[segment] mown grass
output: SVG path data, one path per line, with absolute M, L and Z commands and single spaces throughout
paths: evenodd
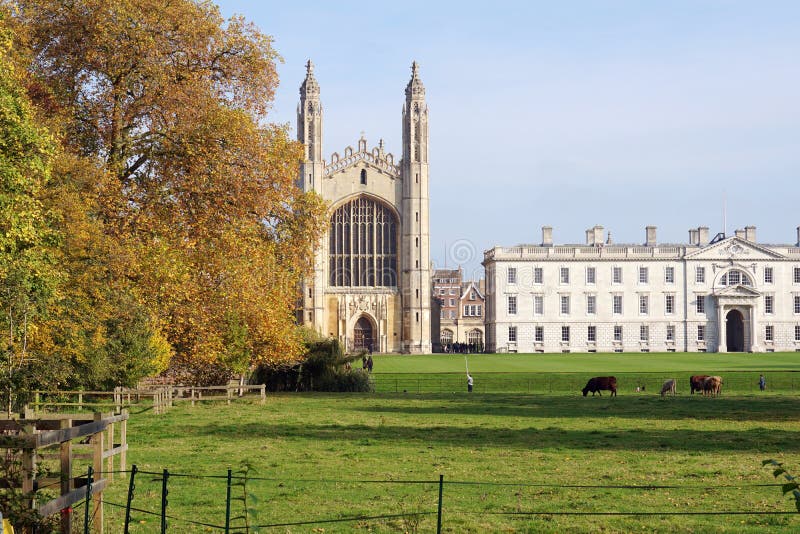
M 792 506 L 775 487 L 759 487 L 775 482 L 760 460 L 773 457 L 800 467 L 800 397 L 775 394 L 707 398 L 684 395 L 669 399 L 653 395 L 585 398 L 576 395 L 460 394 L 297 394 L 271 395 L 266 405 L 251 404 L 179 406 L 160 417 L 147 412 L 132 416 L 129 427 L 130 461 L 153 474 L 167 467 L 172 473 L 224 476 L 227 468 L 247 459 L 265 480 L 253 481 L 247 489 L 259 499 L 253 506 L 256 525 L 425 511 L 418 524 L 407 518 L 279 527 L 259 532 L 435 532 L 438 475 L 445 475 L 443 522 L 445 532 L 794 532 L 800 528 L 800 519 L 789 515 L 693 516 L 658 515 L 605 517 L 549 515 L 528 516 L 524 512 L 611 511 L 666 512 L 759 511 L 792 511 Z M 171 477 L 168 512 L 176 518 L 222 525 L 225 512 L 225 478 Z M 133 506 L 159 512 L 160 486 L 156 475 L 139 474 Z M 135 511 L 131 533 L 157 533 L 158 518 Z M 106 506 L 107 532 L 121 532 L 123 510 Z M 216 530 L 171 519 L 170 532 L 211 532 Z M 105 498 L 124 504 L 126 482 L 117 479 Z M 670 485 L 679 487 L 659 489 L 620 489 L 614 485 Z M 601 485 L 600 489 L 555 487 L 548 485 Z M 242 510 L 236 501 L 233 516 Z M 429 483 L 400 484 L 403 480 Z

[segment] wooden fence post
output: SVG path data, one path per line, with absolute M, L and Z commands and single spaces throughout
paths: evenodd
M 60 443 L 60 473 L 61 477 L 60 494 L 65 495 L 74 489 L 74 484 L 72 476 L 72 444 L 71 439 Z M 61 513 L 61 530 L 62 534 L 72 534 L 72 513 L 71 506 Z M 72 424 L 72 419 L 65 419 L 60 421 L 60 428 L 63 429 L 71 428 Z
M 127 471 L 126 463 L 127 455 L 127 417 L 121 421 L 120 436 L 120 444 L 122 448 L 120 452 L 120 471 Z M 128 411 L 123 409 L 122 414 L 128 416 Z
M 102 462 L 104 438 L 104 432 L 99 432 L 91 436 L 93 469 L 96 481 L 102 480 L 102 470 L 103 466 Z M 97 492 L 92 495 L 92 529 L 95 534 L 103 534 L 103 519 L 102 492 Z M 103 417 L 102 413 L 94 412 L 94 421 L 101 421 Z
M 260 402 L 262 405 L 265 404 L 266 399 L 265 384 L 262 384 L 260 387 L 260 394 L 261 400 Z

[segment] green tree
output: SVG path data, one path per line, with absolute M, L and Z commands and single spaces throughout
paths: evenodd
M 24 378 L 32 376 L 32 369 L 42 362 L 32 348 L 39 333 L 40 320 L 58 285 L 59 274 L 54 266 L 52 252 L 59 239 L 50 219 L 40 200 L 41 193 L 49 181 L 54 144 L 47 131 L 36 124 L 18 71 L 10 56 L 12 40 L 11 32 L 0 13 L 0 305 L 2 309 L 2 328 L 0 332 L 0 346 L 3 353 L 2 364 L 2 386 L 5 408 L 10 413 L 22 388 Z

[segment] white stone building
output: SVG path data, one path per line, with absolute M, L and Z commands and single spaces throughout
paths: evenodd
M 297 112 L 297 139 L 305 145 L 305 156 L 299 170 L 298 185 L 305 191 L 314 191 L 329 203 L 329 227 L 315 251 L 313 275 L 303 283 L 297 320 L 324 335 L 339 339 L 348 350 L 368 349 L 382 352 L 431 353 L 431 342 L 428 153 L 428 108 L 416 61 L 412 66 L 412 76 L 406 87 L 402 118 L 402 158 L 398 160 L 384 149 L 383 140 L 369 150 L 363 134 L 356 147 L 348 146 L 340 153 L 334 152 L 327 161 L 322 157 L 323 115 L 319 86 L 309 60 L 306 77 L 300 88 L 300 101 Z
M 619 245 L 603 239 L 603 227 L 597 226 L 586 231 L 586 245 L 552 245 L 552 227 L 542 228 L 542 244 L 492 248 L 483 254 L 486 273 L 486 343 L 488 352 L 646 352 L 685 351 L 731 352 L 800 351 L 800 226 L 795 244 L 773 245 L 757 243 L 755 226 L 739 230 L 731 238 L 720 234 L 710 240 L 707 227 L 690 230 L 689 244 L 657 244 L 655 227 L 647 227 L 644 245 Z

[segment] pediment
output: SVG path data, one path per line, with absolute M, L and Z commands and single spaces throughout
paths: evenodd
M 750 298 L 759 297 L 763 294 L 752 287 L 741 285 L 731 286 L 718 290 L 714 290 L 714 295 L 718 297 Z
M 686 255 L 686 260 L 721 260 L 744 261 L 766 260 L 785 259 L 786 257 L 778 252 L 737 237 L 732 237 L 710 245 Z

